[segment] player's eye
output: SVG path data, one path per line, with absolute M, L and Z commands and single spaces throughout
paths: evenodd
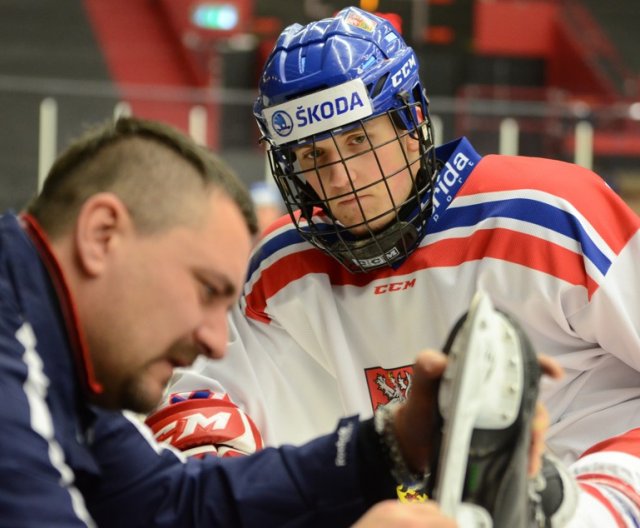
M 302 155 L 303 160 L 304 159 L 310 160 L 319 159 L 322 155 L 323 153 L 321 149 L 311 149 L 307 151 Z

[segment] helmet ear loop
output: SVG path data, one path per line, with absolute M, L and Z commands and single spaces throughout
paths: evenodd
M 437 175 L 437 160 L 435 156 L 435 146 L 433 140 L 433 129 L 431 120 L 424 104 L 426 104 L 426 94 L 424 94 L 424 103 L 410 102 L 410 95 L 407 91 L 403 90 L 398 93 L 398 97 L 403 101 L 407 118 L 416 134 L 410 133 L 411 137 L 418 141 L 420 152 L 420 168 L 414 183 L 414 190 L 419 196 L 421 193 L 420 189 L 422 188 L 430 194 L 428 204 L 432 204 L 435 187 L 434 183 Z
M 404 130 L 407 130 L 408 135 L 418 142 L 420 153 L 419 157 L 420 161 L 420 168 L 417 172 L 414 182 L 414 192 L 419 195 L 423 186 L 426 190 L 427 186 L 433 187 L 433 181 L 435 173 L 435 169 L 430 169 L 435 166 L 435 151 L 433 141 L 432 125 L 428 112 L 424 111 L 422 105 L 418 102 L 412 102 L 410 95 L 405 89 L 398 92 L 397 97 L 403 102 L 403 107 L 400 111 L 405 113 L 405 121 L 396 113 L 394 113 L 394 125 Z M 431 159 L 431 164 L 424 161 L 430 157 Z M 411 125 L 409 131 L 407 126 L 408 122 Z
M 428 97 L 425 91 L 418 86 L 414 90 L 416 93 L 416 101 L 423 101 L 418 104 L 415 110 L 417 115 L 416 117 L 419 121 L 420 125 L 416 124 L 416 128 L 422 137 L 418 138 L 422 149 L 421 154 L 421 160 L 430 160 L 430 163 L 423 161 L 423 169 L 429 181 L 424 184 L 431 184 L 431 192 L 433 196 L 434 184 L 437 172 L 437 160 L 435 154 L 435 146 L 433 125 L 427 110 L 428 101 Z
M 427 138 L 423 139 L 419 139 L 420 151 L 421 167 L 419 171 L 419 176 L 416 182 L 419 187 L 424 187 L 429 194 L 429 207 L 431 210 L 435 189 L 435 182 L 438 171 L 438 162 L 436 156 L 436 150 L 433 141 L 433 132 L 431 120 L 427 114 L 421 127 L 426 127 Z

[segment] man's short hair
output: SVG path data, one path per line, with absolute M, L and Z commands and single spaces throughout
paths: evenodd
M 36 219 L 47 234 L 52 238 L 68 231 L 74 223 L 83 203 L 91 196 L 100 192 L 112 192 L 120 198 L 127 208 L 137 229 L 142 232 L 156 232 L 172 226 L 197 222 L 198 211 L 194 209 L 194 197 L 203 196 L 215 189 L 221 190 L 237 204 L 243 215 L 250 233 L 256 234 L 258 227 L 250 194 L 244 185 L 223 160 L 174 128 L 159 122 L 126 117 L 96 127 L 72 143 L 58 158 L 49 172 L 42 190 L 28 206 L 26 211 Z

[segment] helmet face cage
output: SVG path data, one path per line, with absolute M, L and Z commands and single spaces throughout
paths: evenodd
M 267 63 L 254 113 L 268 143 L 271 169 L 295 226 L 304 238 L 332 256 L 351 271 L 365 271 L 399 264 L 416 248 L 424 236 L 430 214 L 435 170 L 435 155 L 426 98 L 417 74 L 417 62 L 414 55 L 388 23 L 356 8 L 346 8 L 335 18 L 292 29 L 295 39 L 285 31 Z M 365 116 L 333 127 L 316 127 L 311 135 L 281 125 L 292 120 L 287 112 L 278 110 L 270 114 L 272 104 L 292 99 L 300 110 L 315 93 L 327 88 L 327 82 L 319 86 L 304 86 L 316 83 L 302 77 L 295 80 L 295 89 L 277 100 L 282 87 L 271 89 L 268 85 L 274 78 L 290 76 L 285 60 L 302 51 L 312 59 L 311 46 L 316 46 L 322 55 L 328 55 L 334 48 L 344 54 L 346 48 L 367 48 L 357 64 L 342 65 L 345 75 L 337 79 L 336 83 L 355 77 L 362 80 L 371 109 Z M 362 34 L 343 22 L 354 14 L 374 20 L 376 30 Z M 347 182 L 339 196 L 331 195 L 326 176 L 334 170 L 340 170 Z M 368 211 L 359 198 L 375 187 L 375 195 L 386 204 L 382 210 Z M 353 218 L 347 222 L 335 217 L 335 203 L 351 198 Z M 389 121 L 385 128 L 393 132 L 381 142 L 379 133 L 373 140 L 368 131 L 377 119 Z M 318 113 L 336 111 L 340 105 L 328 106 L 320 96 L 308 116 L 318 118 Z M 382 149 L 392 149 L 401 163 L 386 173 Z M 341 134 L 358 138 L 359 149 L 344 149 Z M 350 169 L 366 161 L 367 178 L 356 178 Z M 317 147 L 333 151 L 330 161 L 305 154 L 316 152 Z M 324 65 L 319 74 L 335 76 L 336 63 Z M 319 42 L 308 44 L 310 34 L 318 33 L 317 26 L 323 24 Z M 407 149 L 407 144 L 414 141 L 418 148 Z M 363 69 L 369 68 L 368 76 L 361 73 Z M 392 192 L 393 188 L 401 188 L 402 192 Z M 293 142 L 284 137 L 291 133 Z M 390 43 L 390 49 L 383 48 Z
M 328 139 L 324 133 L 321 138 L 311 137 L 305 149 L 315 151 L 317 142 L 329 139 L 331 148 L 335 149 L 337 159 L 323 164 L 313 161 L 311 166 L 302 167 L 294 146 L 271 146 L 269 153 L 271 168 L 288 210 L 298 230 L 305 239 L 336 258 L 351 271 L 364 271 L 389 266 L 404 259 L 414 250 L 421 239 L 431 212 L 432 174 L 435 161 L 429 118 L 416 123 L 412 130 L 404 130 L 398 126 L 397 112 L 410 111 L 409 107 L 389 111 L 381 117 L 391 120 L 394 136 L 376 145 L 367 132 L 367 122 L 380 116 L 362 120 L 349 129 L 348 134 L 363 136 L 364 145 L 358 154 L 345 154 L 342 150 L 336 132 L 331 132 Z M 359 198 L 360 194 L 375 186 L 383 186 L 388 196 L 388 209 L 376 212 L 375 216 L 368 215 Z M 361 217 L 347 225 L 333 215 L 332 202 L 353 197 Z M 338 164 L 348 180 L 348 189 L 340 194 L 331 196 L 321 172 L 332 171 Z M 378 174 L 374 177 L 369 176 L 364 184 L 353 178 L 349 168 L 364 156 L 373 156 Z M 385 173 L 378 150 L 395 142 L 405 161 L 390 173 Z M 404 196 L 394 196 L 390 185 L 394 178 L 409 178 L 408 191 Z M 404 147 L 408 135 L 419 144 L 418 150 L 411 152 Z M 382 219 L 386 220 L 383 228 L 372 226 Z M 315 190 L 308 181 L 312 179 L 317 182 Z

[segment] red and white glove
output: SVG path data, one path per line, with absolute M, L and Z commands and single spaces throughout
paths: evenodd
M 151 429 L 157 441 L 166 442 L 183 451 L 186 456 L 201 457 L 208 453 L 223 457 L 240 456 L 250 454 L 264 447 L 260 432 L 249 416 L 229 399 L 228 395 L 206 390 L 171 394 L 166 404 L 144 421 Z

